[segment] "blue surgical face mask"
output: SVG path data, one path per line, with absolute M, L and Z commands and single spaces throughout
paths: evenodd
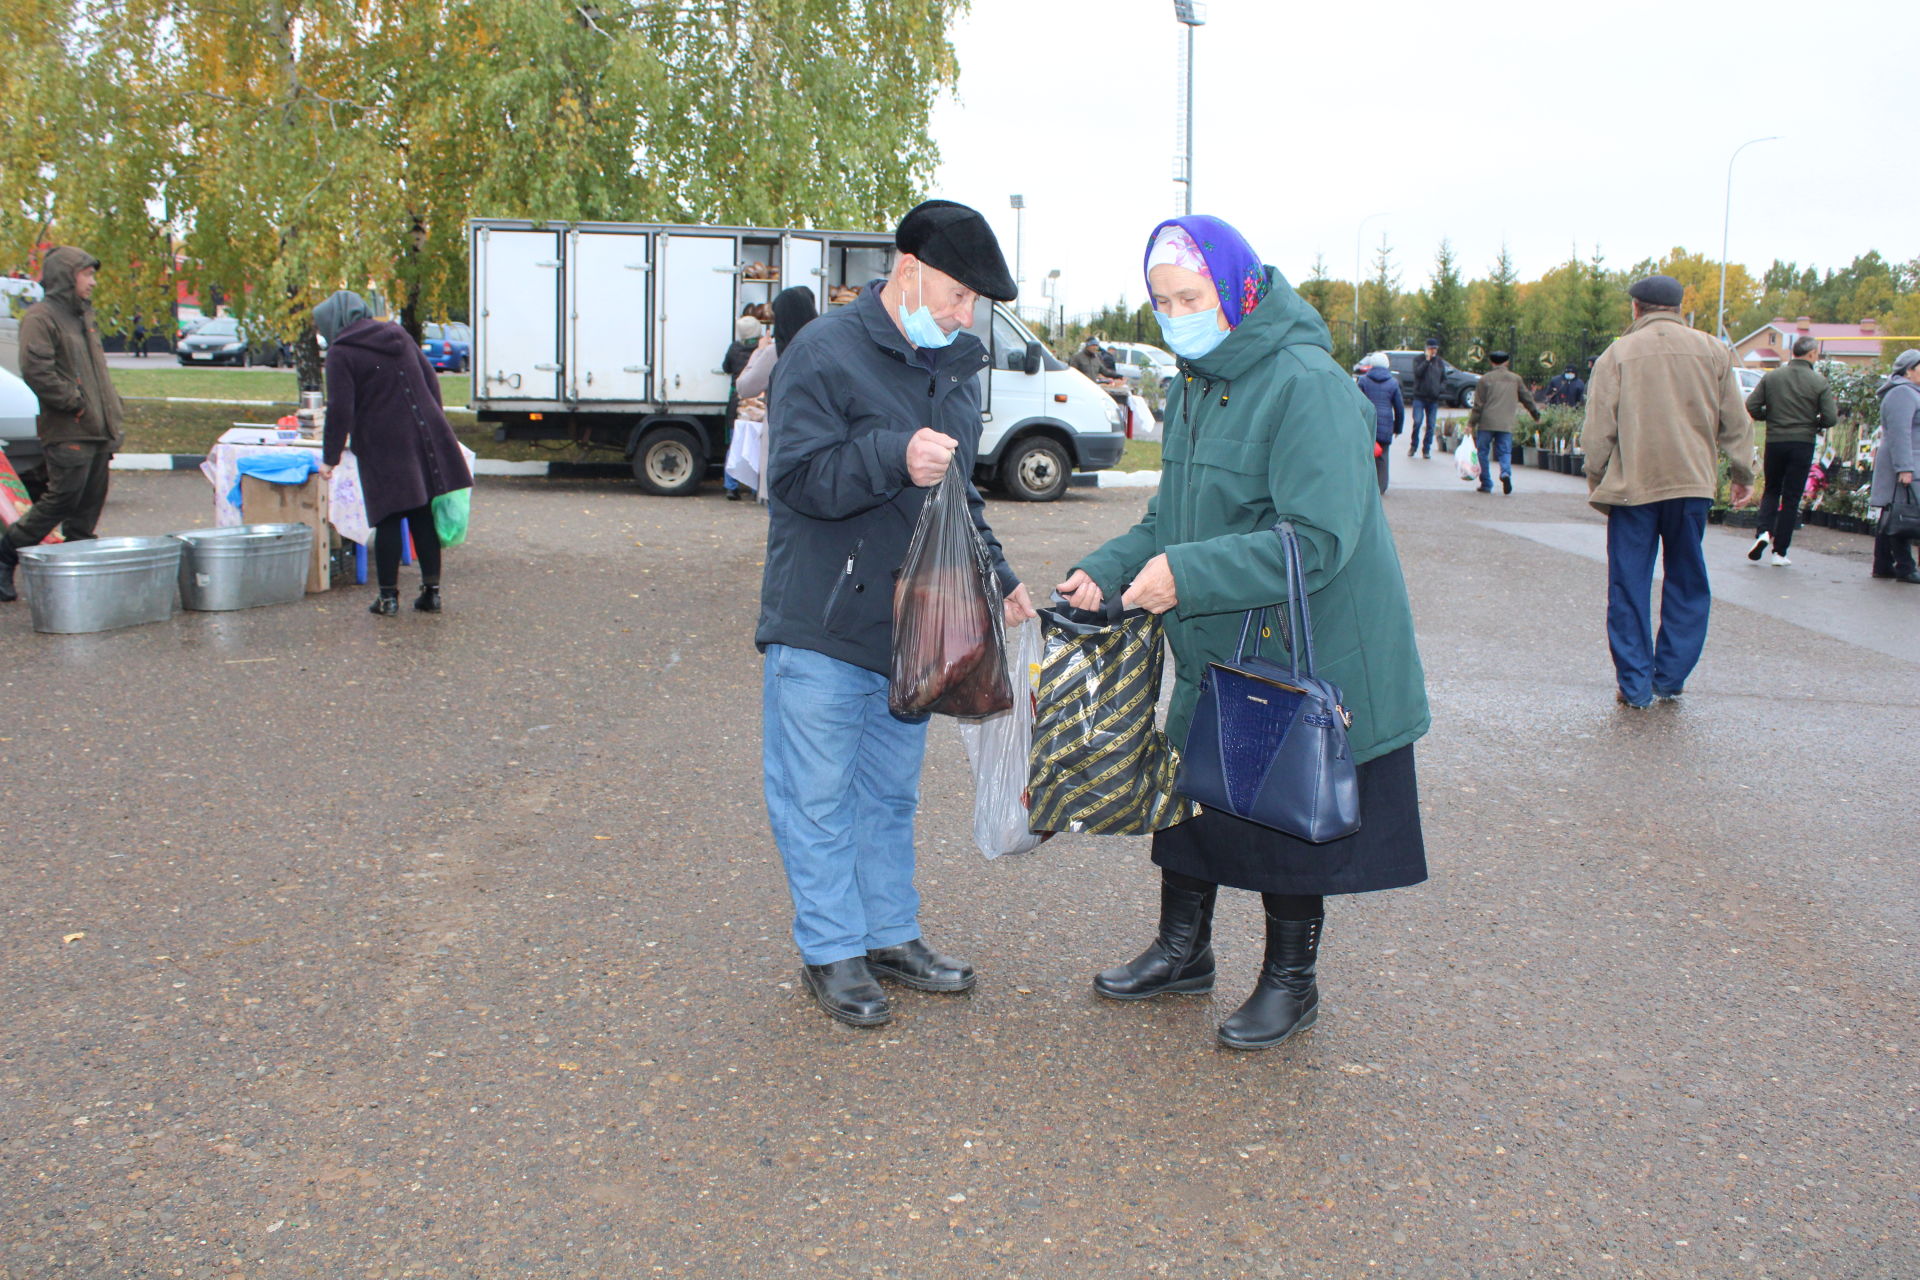
M 1154 314 L 1168 347 L 1177 354 L 1189 359 L 1199 359 L 1213 350 L 1228 336 L 1230 331 L 1219 327 L 1221 309 L 1217 307 L 1204 312 L 1196 312 L 1172 317 L 1156 308 Z
M 918 348 L 940 348 L 949 346 L 958 331 L 951 333 L 944 331 L 933 318 L 929 309 L 922 300 L 917 310 L 909 314 L 903 302 L 897 308 L 905 335 Z M 921 280 L 916 274 L 916 295 L 921 293 Z

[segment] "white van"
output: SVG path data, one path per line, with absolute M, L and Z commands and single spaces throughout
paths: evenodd
M 642 489 L 665 496 L 691 493 L 724 461 L 729 378 L 719 367 L 742 309 L 796 285 L 811 288 L 821 313 L 857 297 L 860 287 L 891 270 L 894 248 L 889 234 L 655 224 L 551 223 L 479 218 L 470 222 L 473 408 L 499 439 L 564 439 L 624 452 Z M 1006 305 L 976 308 L 974 333 L 988 346 L 992 367 L 982 372 L 982 432 L 976 478 L 1019 500 L 1052 500 L 1065 492 L 1071 473 L 1111 467 L 1125 448 L 1124 416 L 1111 397 L 1047 352 Z

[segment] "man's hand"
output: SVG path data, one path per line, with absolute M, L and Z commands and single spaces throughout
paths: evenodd
M 1898 484 L 1905 485 L 1913 483 L 1914 473 L 1911 471 L 1903 471 L 1896 474 L 1896 480 Z
M 1162 553 L 1149 560 L 1122 596 L 1122 605 L 1127 608 L 1143 608 L 1157 616 L 1176 606 L 1178 600 L 1175 581 L 1166 555 Z
M 1006 624 L 1010 627 L 1016 626 L 1028 619 L 1037 617 L 1037 613 L 1033 606 L 1027 590 L 1023 582 L 1004 598 L 1004 614 Z
M 1747 506 L 1753 497 L 1753 488 L 1747 484 L 1733 483 L 1730 487 L 1730 502 L 1732 507 L 1739 508 Z
M 1054 590 L 1074 608 L 1089 612 L 1098 612 L 1104 604 L 1104 593 L 1083 570 L 1076 568 L 1063 583 L 1057 585 Z
M 910 439 L 905 454 L 910 477 L 915 486 L 930 487 L 937 484 L 945 473 L 958 441 L 952 437 L 930 428 L 920 428 Z

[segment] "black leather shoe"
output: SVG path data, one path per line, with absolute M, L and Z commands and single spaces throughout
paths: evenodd
M 822 965 L 802 965 L 803 980 L 819 1006 L 832 1017 L 845 1024 L 858 1027 L 878 1026 L 890 1021 L 891 1011 L 886 995 L 875 980 L 864 958 L 856 956 Z
M 436 613 L 441 611 L 441 604 L 440 587 L 436 585 L 423 586 L 413 604 L 413 608 L 418 611 Z
M 392 595 L 382 592 L 369 607 L 369 613 L 381 616 L 396 616 L 399 611 L 399 603 L 397 593 Z
M 1266 956 L 1255 990 L 1245 1003 L 1218 1028 L 1218 1040 L 1230 1049 L 1261 1050 L 1277 1046 L 1317 1022 L 1318 995 L 1316 977 L 1317 950 L 1324 917 L 1301 921 L 1280 920 L 1268 915 Z
M 877 976 L 896 981 L 915 989 L 931 992 L 958 992 L 972 989 L 977 978 L 970 965 L 964 961 L 935 952 L 919 938 L 896 946 L 871 950 L 867 953 L 866 964 Z
M 15 573 L 18 562 L 17 550 L 4 537 L 0 537 L 0 602 L 12 602 L 18 599 L 15 584 Z
M 1195 891 L 1178 888 L 1163 878 L 1159 929 L 1153 942 L 1134 961 L 1102 971 L 1093 979 L 1097 994 L 1113 1000 L 1143 1000 L 1162 994 L 1203 994 L 1212 990 L 1216 969 L 1209 936 L 1218 886 Z

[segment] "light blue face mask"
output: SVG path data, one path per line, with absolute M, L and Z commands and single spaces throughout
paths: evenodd
M 952 342 L 958 331 L 951 333 L 944 331 L 933 318 L 929 309 L 922 301 L 917 310 L 910 315 L 902 302 L 897 308 L 905 335 L 916 348 L 944 348 Z M 916 294 L 921 292 L 920 281 L 917 274 L 916 283 Z
M 1228 336 L 1230 331 L 1219 327 L 1221 309 L 1217 307 L 1204 312 L 1198 312 L 1172 317 L 1157 309 L 1153 312 L 1168 347 L 1177 354 L 1189 359 L 1199 359 L 1212 351 Z

